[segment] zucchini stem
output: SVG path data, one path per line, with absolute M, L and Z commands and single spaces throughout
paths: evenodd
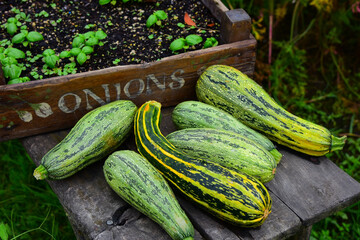
M 331 143 L 330 152 L 338 150 L 342 150 L 345 144 L 347 137 L 347 136 L 340 137 L 336 137 L 332 135 L 331 136 Z
M 46 169 L 43 165 L 39 165 L 34 171 L 33 176 L 38 180 L 43 180 L 47 178 L 48 177 L 48 173 Z

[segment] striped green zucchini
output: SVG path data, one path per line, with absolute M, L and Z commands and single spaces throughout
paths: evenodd
M 155 167 L 141 155 L 133 151 L 128 150 L 116 151 L 108 157 L 105 162 L 103 168 L 105 178 L 110 187 L 124 200 L 139 211 L 157 223 L 170 235 L 173 240 L 192 240 L 194 236 L 194 228 L 184 211 L 180 206 L 171 189 L 166 181 Z
M 34 177 L 39 180 L 48 178 L 56 180 L 65 178 L 70 176 L 92 163 L 103 158 L 112 152 L 125 140 L 133 126 L 133 122 L 134 116 L 137 110 L 137 106 L 132 101 L 126 100 L 118 100 L 99 107 L 85 114 L 75 125 L 64 139 L 48 152 L 44 156 L 41 160 L 41 164 L 34 170 Z
M 186 101 L 177 105 L 172 113 L 172 119 L 174 123 L 179 129 L 192 128 L 210 128 L 221 129 L 229 131 L 240 134 L 260 144 L 273 155 L 277 163 L 279 163 L 283 155 L 277 150 L 272 142 L 266 137 L 260 133 L 252 129 L 245 125 L 228 113 L 218 108 L 208 104 L 202 102 L 196 101 Z
M 272 180 L 276 171 L 276 162 L 273 156 L 263 147 L 250 139 L 238 134 L 223 130 L 207 128 L 188 128 L 170 133 L 166 137 L 176 148 L 180 149 L 189 155 L 197 158 L 201 158 L 218 163 L 223 166 L 239 172 L 243 172 L 257 178 L 264 183 Z
M 273 100 L 266 91 L 254 81 L 238 70 L 232 67 L 224 65 L 213 65 L 205 70 L 200 77 L 196 86 L 196 92 L 199 100 L 222 109 L 229 113 L 242 122 L 250 127 L 263 133 L 271 140 L 300 152 L 310 155 L 317 156 L 321 156 L 329 152 L 342 149 L 346 140 L 346 136 L 339 138 L 332 135 L 329 130 L 324 127 L 305 120 L 288 112 Z
M 161 109 L 161 103 L 154 101 L 148 101 L 142 105 L 136 113 L 134 127 L 136 144 L 139 152 L 146 158 L 162 173 L 165 178 L 184 194 L 214 215 L 223 220 L 245 227 L 253 227 L 261 225 L 271 211 L 271 198 L 267 190 L 263 184 L 255 178 L 248 175 L 234 171 L 212 162 L 192 157 L 175 148 L 162 134 L 159 128 Z

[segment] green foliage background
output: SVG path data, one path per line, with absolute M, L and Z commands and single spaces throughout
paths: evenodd
M 244 8 L 252 19 L 252 33 L 258 39 L 256 68 L 254 79 L 259 83 L 286 109 L 299 116 L 327 127 L 336 135 L 348 135 L 348 141 L 343 151 L 333 153 L 326 155 L 341 168 L 358 181 L 360 181 L 360 59 L 360 1 L 320 0 L 281 0 L 277 1 L 247 0 L 222 0 L 230 8 Z M 38 182 L 33 178 L 32 173 L 35 166 L 17 139 L 0 143 L 1 166 L 0 171 L 0 239 L 75 239 L 67 218 L 56 196 L 46 182 Z M 359 202 L 321 221 L 313 226 L 311 239 L 360 239 L 360 202 Z
M 360 180 L 360 75 L 360 1 L 320 0 L 270 0 L 266 1 L 258 0 L 222 0 L 230 8 L 244 8 L 252 19 L 252 32 L 258 41 L 257 52 L 257 59 L 254 79 L 259 83 L 287 110 L 297 115 L 326 127 L 336 135 L 348 135 L 348 140 L 344 150 L 329 154 L 326 156 L 359 182 Z M 313 226 L 311 239 L 360 239 L 360 202 L 359 202 L 321 221 Z

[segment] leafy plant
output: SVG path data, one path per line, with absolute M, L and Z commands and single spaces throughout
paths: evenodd
M 62 51 L 59 56 L 61 58 L 67 58 L 76 57 L 76 61 L 82 66 L 94 51 L 94 47 L 97 45 L 101 46 L 104 44 L 101 40 L 106 39 L 107 35 L 104 31 L 100 30 L 97 31 L 90 31 L 83 34 L 78 34 L 73 40 L 72 45 L 72 49 L 69 51 Z
M 187 38 L 179 38 L 171 42 L 170 47 L 169 47 L 171 51 L 175 53 L 178 51 L 182 50 L 186 50 L 190 47 L 200 43 L 204 40 L 203 39 L 201 36 L 195 34 L 191 34 L 187 36 L 185 37 Z
M 17 49 L 18 48 L 9 47 L 5 49 L 4 47 L 0 47 L 0 60 L 2 65 L 2 69 L 4 74 L 4 77 L 9 79 L 11 80 L 7 83 L 10 84 L 18 83 L 22 82 L 31 80 L 28 78 L 20 78 L 20 76 L 22 72 L 25 68 L 23 64 L 19 63 L 18 63 L 17 59 L 22 59 L 26 57 L 25 53 L 21 50 Z
M 156 25 L 161 26 L 163 25 L 162 21 L 167 19 L 168 17 L 167 13 L 165 11 L 161 10 L 158 10 L 149 16 L 146 22 L 146 27 L 149 28 L 156 24 Z
M 42 34 L 38 32 L 34 31 L 29 32 L 26 30 L 21 30 L 21 32 L 15 35 L 12 39 L 12 43 L 17 44 L 22 43 L 25 47 L 28 46 L 29 43 L 40 41 L 44 39 Z
M 56 55 L 55 51 L 51 49 L 47 49 L 42 52 L 43 57 L 43 61 L 46 65 L 52 69 L 54 69 L 56 66 L 59 60 L 60 59 L 58 55 Z
M 110 4 L 115 5 L 117 1 L 115 0 L 99 0 L 99 4 L 101 5 L 105 5 L 109 3 L 112 3 Z M 130 1 L 131 0 L 122 0 L 123 3 L 126 3 Z M 138 1 L 136 2 L 141 2 L 141 0 L 137 0 Z M 137 1 L 135 0 L 133 0 L 133 1 Z
M 207 38 L 204 44 L 203 48 L 207 48 L 217 46 L 218 44 L 218 42 L 216 38 L 212 37 L 208 38 Z

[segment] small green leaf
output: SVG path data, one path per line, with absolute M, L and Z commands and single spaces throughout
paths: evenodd
M 25 54 L 23 51 L 16 48 L 7 48 L 4 52 L 7 56 L 12 57 L 16 59 L 23 58 L 25 58 L 26 55 Z
M 88 46 L 93 46 L 98 44 L 99 42 L 99 41 L 96 37 L 93 37 L 89 38 L 87 41 L 86 39 L 85 45 Z
M 85 53 L 81 52 L 82 53 L 79 53 L 76 59 L 79 64 L 82 65 L 87 59 L 87 55 Z
M 72 47 L 75 48 L 80 48 L 84 45 L 85 39 L 83 36 L 77 36 L 79 37 L 75 37 L 72 43 Z
M 149 16 L 146 23 L 146 27 L 149 28 L 156 23 L 158 19 L 157 18 L 154 14 L 153 14 Z
M 216 46 L 218 45 L 218 41 L 213 37 L 209 38 L 207 38 L 204 44 L 203 48 L 207 48 Z
M 15 23 L 15 25 L 18 21 L 16 18 L 12 17 L 10 18 L 8 18 L 7 22 L 10 23 Z
M 100 5 L 104 5 L 110 3 L 111 0 L 99 0 L 99 3 Z
M 9 57 L 2 58 L 1 60 L 1 64 L 4 66 L 13 64 L 17 64 L 19 62 L 13 57 L 7 56 Z
M 8 23 L 7 26 L 7 30 L 8 34 L 12 35 L 11 36 L 15 34 L 17 32 L 18 28 L 16 24 L 14 23 Z
M 82 52 L 88 55 L 89 54 L 93 53 L 94 51 L 93 47 L 88 46 L 84 46 L 82 49 Z
M 8 240 L 9 235 L 7 234 L 9 234 L 8 229 L 9 231 L 9 227 L 8 224 L 4 224 L 2 221 L 0 224 L 0 239 L 3 240 Z
M 86 32 L 86 33 L 82 35 L 85 39 L 89 39 L 95 37 L 95 32 L 93 31 L 88 31 L 90 32 Z
M 192 46 L 202 42 L 203 40 L 201 36 L 194 34 L 190 34 L 192 35 L 188 35 L 186 38 L 186 43 L 190 46 Z
M 59 56 L 61 58 L 67 58 L 71 57 L 71 55 L 70 51 L 62 51 Z
M 42 55 L 45 56 L 50 56 L 55 54 L 55 51 L 52 49 L 47 49 L 43 51 Z
M 165 11 L 161 10 L 159 10 L 154 13 L 154 14 L 158 19 L 163 20 L 167 19 L 168 17 L 168 16 Z
M 9 80 L 7 84 L 9 85 L 14 84 L 24 83 L 23 82 L 21 78 L 17 78 L 15 79 L 11 79 L 10 82 Z
M 50 55 L 45 57 L 44 61 L 51 69 L 55 68 L 57 63 L 59 59 L 59 57 L 58 56 L 54 54 L 55 55 Z
M 24 41 L 26 37 L 26 34 L 24 33 L 19 33 L 17 34 L 13 37 L 11 41 L 12 41 L 12 43 L 16 44 L 20 43 Z
M 98 30 L 95 34 L 95 38 L 99 39 L 97 40 L 102 40 L 106 38 L 107 36 L 107 35 L 104 31 L 100 30 Z
M 151 33 L 148 37 L 149 39 L 153 39 L 154 37 L 153 33 L 152 35 Z
M 174 51 L 173 52 L 183 49 L 185 45 L 186 41 L 184 38 L 180 38 L 175 40 L 170 44 L 170 50 Z
M 182 23 L 178 23 L 177 26 L 181 28 L 184 28 L 185 26 L 186 25 Z
M 33 42 L 40 41 L 44 39 L 42 34 L 39 33 L 35 31 L 31 31 L 31 33 L 30 31 L 26 37 L 28 41 Z
M 21 76 L 22 68 L 20 66 L 13 64 L 9 65 L 5 65 L 7 66 L 3 67 L 4 76 L 7 78 L 14 79 L 19 78 L 20 74 Z
M 70 50 L 71 56 L 77 56 L 80 52 L 81 54 L 81 49 L 79 48 L 73 48 Z

